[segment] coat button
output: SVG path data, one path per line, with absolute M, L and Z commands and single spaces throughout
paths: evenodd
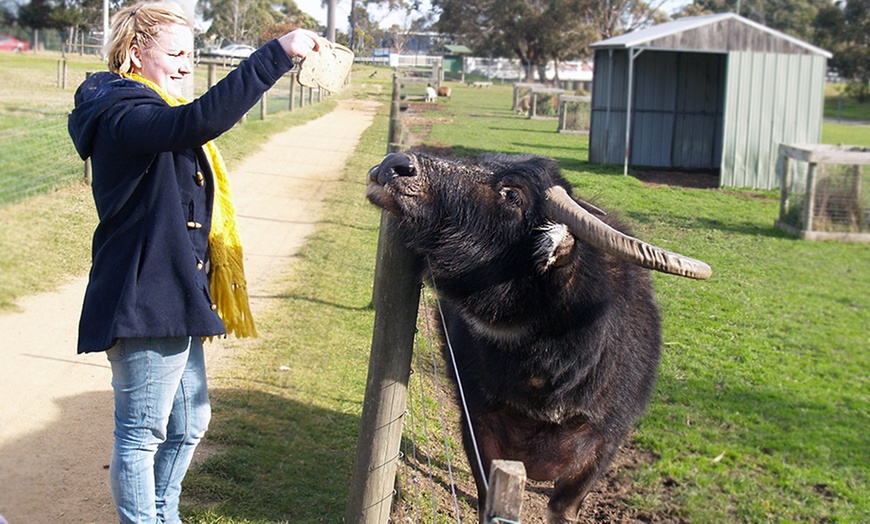
M 202 261 L 198 261 L 196 266 L 198 271 L 203 269 L 203 263 Z
M 211 304 L 211 310 L 216 311 L 218 308 L 219 307 L 215 304 Z
M 196 172 L 195 179 L 196 183 L 200 186 L 204 186 L 204 177 L 202 172 L 198 171 Z
M 187 227 L 190 229 L 198 229 L 202 228 L 202 224 L 197 222 L 192 221 L 188 221 L 190 222 L 187 222 Z

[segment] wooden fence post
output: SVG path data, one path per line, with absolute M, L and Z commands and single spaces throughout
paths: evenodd
M 208 63 L 207 70 L 207 84 L 209 89 L 216 84 L 216 67 L 217 67 L 215 63 Z
M 57 61 L 57 83 L 58 87 L 64 90 L 66 89 L 68 69 L 67 61 L 65 57 Z
M 265 91 L 261 97 L 260 104 L 260 112 L 261 120 L 265 120 L 267 116 L 267 105 L 268 91 Z
M 349 498 L 344 521 L 349 524 L 383 524 L 388 522 L 392 503 L 406 404 L 407 392 L 421 283 L 414 270 L 415 257 L 400 241 L 390 227 L 389 215 L 384 210 L 381 220 L 373 298 L 375 317 L 367 382 Z
M 518 461 L 494 460 L 491 465 L 489 479 L 489 488 L 486 499 L 483 522 L 521 522 L 521 514 L 526 476 L 526 472 L 523 463 Z
M 401 120 L 400 97 L 400 90 L 398 76 L 395 72 L 393 76 L 392 94 L 389 125 L 388 132 L 388 153 L 397 152 L 402 149 L 402 129 Z
M 805 231 L 813 231 L 814 209 L 814 203 L 816 188 L 816 183 L 818 164 L 815 162 L 810 161 L 808 167 L 806 185 L 806 192 L 804 212 L 804 222 L 803 227 Z
M 289 110 L 292 111 L 294 110 L 294 95 L 296 83 L 297 73 L 290 73 L 289 100 Z

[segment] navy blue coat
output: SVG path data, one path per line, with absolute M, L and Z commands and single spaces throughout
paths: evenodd
M 183 106 L 171 107 L 156 93 L 142 84 L 107 72 L 94 74 L 78 88 L 67 126 L 80 157 L 92 159 L 93 175 L 92 188 L 99 220 L 93 239 L 91 271 L 79 325 L 78 353 L 101 351 L 111 348 L 118 338 L 145 337 L 212 336 L 225 333 L 224 325 L 212 305 L 206 272 L 207 248 L 215 183 L 202 146 L 231 128 L 279 78 L 291 69 L 293 62 L 275 39 L 260 49 L 201 97 Z

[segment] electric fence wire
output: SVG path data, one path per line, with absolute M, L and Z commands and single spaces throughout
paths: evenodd
M 422 374 L 420 374 L 419 384 L 420 404 L 421 408 L 424 437 L 426 445 L 426 453 L 425 453 L 429 475 L 429 483 L 432 507 L 435 508 L 436 504 L 436 495 L 434 477 L 434 472 L 431 455 L 432 446 L 428 429 L 428 417 L 425 404 L 425 393 Z M 421 351 L 415 351 L 414 355 L 417 362 L 418 371 L 423 369 L 421 357 Z M 429 342 L 429 347 L 431 352 L 431 336 L 427 328 L 427 339 Z M 424 305 L 425 303 L 425 294 L 424 296 Z M 426 316 L 424 311 L 424 318 Z
M 456 522 L 461 524 L 461 519 L 455 480 L 452 467 L 451 454 L 447 431 L 447 420 L 445 415 L 443 394 L 438 378 L 439 377 L 436 353 L 432 341 L 435 339 L 429 318 L 429 315 L 424 315 L 426 323 L 427 339 L 432 360 L 434 387 L 437 393 L 438 404 L 443 432 L 446 459 L 452 499 L 453 500 Z M 437 297 L 437 289 L 435 289 L 435 294 L 434 299 L 438 305 L 439 313 L 441 310 L 440 302 Z M 445 338 L 447 338 L 443 315 L 441 313 L 441 321 L 444 328 Z M 427 297 L 425 286 L 422 291 L 422 296 L 425 301 Z M 458 374 L 457 375 L 457 383 L 459 383 Z M 451 350 L 451 361 L 452 359 L 452 348 Z M 463 398 L 463 407 L 464 405 L 464 395 Z
M 414 407 L 414 397 L 413 392 L 415 377 L 420 375 L 412 368 L 409 382 L 408 393 L 407 424 L 410 429 L 411 436 L 410 441 L 405 444 L 410 447 L 410 454 L 406 452 L 405 456 L 410 457 L 410 461 L 406 458 L 404 470 L 408 470 L 410 478 L 405 479 L 400 485 L 411 485 L 413 489 L 413 497 L 414 501 L 410 512 L 414 517 L 406 517 L 404 521 L 419 522 L 420 494 L 419 476 L 420 472 L 419 463 L 419 452 L 420 448 L 417 442 L 417 423 L 416 410 Z M 424 439 L 427 450 L 429 443 L 428 432 L 426 428 L 426 422 L 425 405 L 421 405 L 422 416 L 421 417 L 424 430 Z M 420 385 L 421 395 L 422 393 L 422 380 L 416 380 Z
M 437 298 L 437 287 L 433 279 L 432 284 L 444 333 L 445 339 L 445 343 L 448 349 L 456 380 L 457 388 L 459 392 L 461 402 L 461 406 L 468 425 L 468 431 L 475 454 L 475 458 L 479 469 L 484 486 L 484 490 L 488 492 L 489 488 L 474 430 L 467 404 L 461 379 L 447 328 L 446 321 L 440 301 Z

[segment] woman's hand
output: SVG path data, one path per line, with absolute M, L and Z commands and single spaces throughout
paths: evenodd
M 319 41 L 320 37 L 312 31 L 306 29 L 298 28 L 282 36 L 278 39 L 286 53 L 292 58 L 305 58 L 310 52 L 319 50 L 320 45 Z

